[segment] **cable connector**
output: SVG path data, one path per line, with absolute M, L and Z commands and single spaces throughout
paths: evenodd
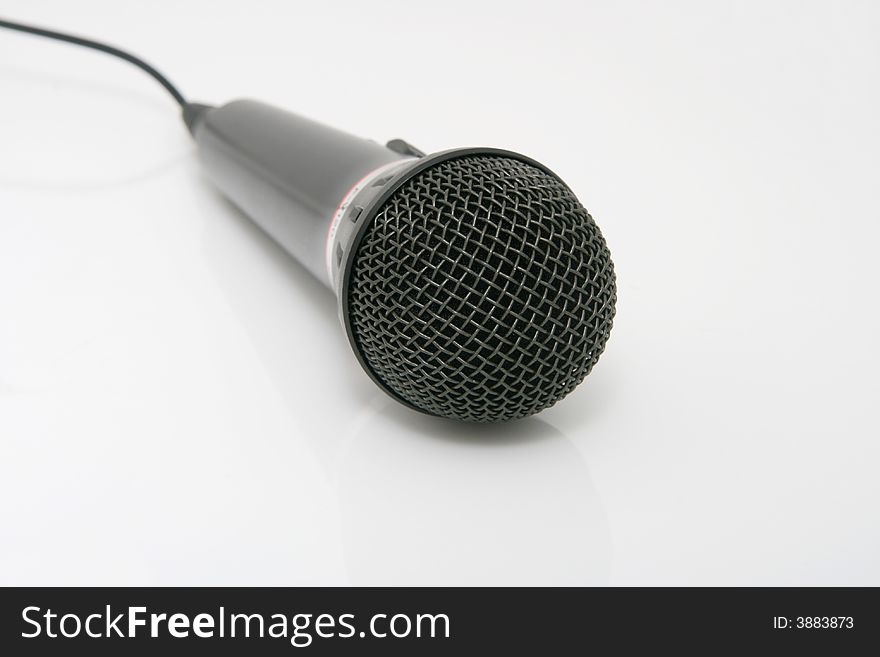
M 187 103 L 182 106 L 182 118 L 192 136 L 195 136 L 195 131 L 207 111 L 213 109 L 213 106 L 199 103 Z

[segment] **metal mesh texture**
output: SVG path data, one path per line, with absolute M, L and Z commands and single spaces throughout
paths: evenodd
M 599 358 L 611 331 L 616 299 L 615 275 L 607 245 L 592 218 L 564 183 L 535 166 L 511 157 L 478 154 L 445 161 L 414 175 L 385 202 L 366 231 L 355 253 L 349 286 L 349 316 L 356 345 L 373 374 L 400 397 L 430 414 L 476 422 L 502 421 L 526 416 L 551 406 L 579 385 Z

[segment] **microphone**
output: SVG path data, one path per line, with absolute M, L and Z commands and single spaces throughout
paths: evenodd
M 379 387 L 399 402 L 426 414 L 475 422 L 493 422 L 526 417 L 552 405 L 572 391 L 592 369 L 604 349 L 615 316 L 616 278 L 608 247 L 597 225 L 566 184 L 546 167 L 521 154 L 493 148 L 457 148 L 428 155 L 399 139 L 382 146 L 257 101 L 237 100 L 218 107 L 194 103 L 183 104 L 183 118 L 195 140 L 206 174 L 218 189 L 336 295 L 341 322 L 360 365 Z
M 135 65 L 162 86 L 179 106 L 209 177 L 229 199 L 336 294 L 340 318 L 353 351 L 366 373 L 388 394 L 408 407 L 432 415 L 476 422 L 506 421 L 537 413 L 566 396 L 587 376 L 601 355 L 611 331 L 617 295 L 615 273 L 607 245 L 595 222 L 566 184 L 544 165 L 517 153 L 491 148 L 458 148 L 428 155 L 399 139 L 382 146 L 256 101 L 240 100 L 218 107 L 190 102 L 168 78 L 143 59 L 107 43 L 0 18 L 0 27 L 99 51 Z

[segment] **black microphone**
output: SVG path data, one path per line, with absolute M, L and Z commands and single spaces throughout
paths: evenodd
M 219 107 L 187 103 L 182 110 L 209 179 L 237 206 L 337 295 L 340 318 L 362 369 L 386 392 L 405 405 L 429 414 L 479 423 L 523 418 L 550 406 L 573 390 L 588 374 L 605 347 L 615 314 L 616 282 L 609 250 L 596 224 L 569 188 L 546 167 L 520 154 L 492 148 L 462 148 L 427 155 L 399 139 L 382 146 L 256 101 L 238 100 Z
M 427 155 L 399 139 L 382 146 L 258 102 L 242 100 L 215 107 L 189 102 L 168 78 L 139 57 L 103 42 L 1 19 L 0 27 L 97 50 L 130 62 L 155 79 L 179 103 L 207 173 L 220 190 L 336 294 L 340 316 L 351 346 L 363 369 L 383 390 L 403 404 L 427 414 L 476 422 L 490 422 L 525 417 L 552 405 L 573 390 L 591 370 L 604 349 L 615 316 L 616 280 L 609 250 L 595 222 L 565 183 L 546 167 L 523 155 L 493 148 L 461 148 Z

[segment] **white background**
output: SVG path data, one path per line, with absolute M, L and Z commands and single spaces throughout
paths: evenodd
M 428 151 L 475 144 L 511 148 L 545 162 L 568 182 L 602 226 L 619 275 L 619 311 L 606 353 L 584 385 L 557 406 L 531 419 L 487 429 L 423 417 L 393 403 L 369 381 L 348 349 L 331 295 L 224 201 L 203 177 L 172 100 L 152 80 L 125 63 L 68 46 L 0 30 L 0 584 L 583 584 L 880 585 L 880 423 L 878 419 L 880 235 L 880 4 L 869 2 L 469 2 L 3 2 L 2 15 L 111 41 L 146 57 L 195 100 L 218 103 L 238 97 L 256 97 L 377 141 L 400 137 Z

